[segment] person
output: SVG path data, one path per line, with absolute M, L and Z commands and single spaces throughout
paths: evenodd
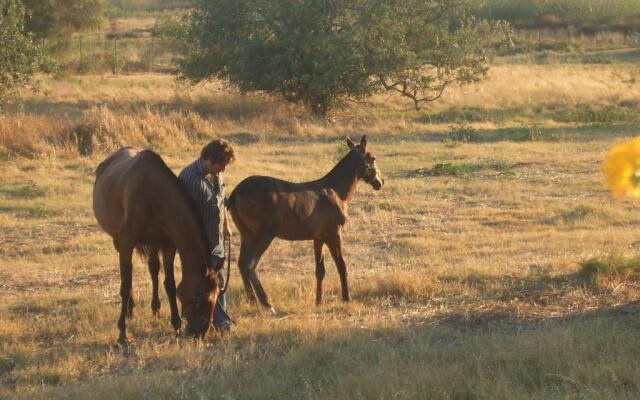
M 210 249 L 210 267 L 217 269 L 221 287 L 223 287 L 226 278 L 223 266 L 225 259 L 224 239 L 229 239 L 231 235 L 226 213 L 224 190 L 223 173 L 228 165 L 235 161 L 235 152 L 231 143 L 223 139 L 218 139 L 212 141 L 202 148 L 200 157 L 184 168 L 179 175 L 178 179 L 184 186 L 189 194 L 194 200 L 203 221 Z M 213 321 L 214 328 L 221 333 L 229 333 L 233 322 L 226 311 L 226 295 L 220 295 L 217 301 Z

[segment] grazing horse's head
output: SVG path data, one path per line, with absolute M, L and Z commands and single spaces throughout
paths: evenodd
M 206 334 L 211 324 L 212 319 L 215 306 L 219 293 L 219 284 L 215 272 L 208 272 L 202 280 L 196 280 L 192 279 L 188 281 L 183 280 L 178 287 L 177 294 L 182 304 L 183 315 L 187 321 L 186 334 L 191 336 L 202 337 Z
M 347 137 L 347 144 L 350 150 L 355 151 L 360 157 L 362 162 L 361 167 L 358 173 L 358 176 L 372 187 L 376 191 L 381 189 L 384 184 L 384 179 L 375 162 L 375 156 L 371 153 L 366 151 L 367 141 L 366 134 L 361 139 L 360 145 L 355 145 L 351 138 Z

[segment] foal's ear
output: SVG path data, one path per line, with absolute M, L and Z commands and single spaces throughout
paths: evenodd
M 356 146 L 350 137 L 348 137 L 346 139 L 347 145 L 351 151 L 352 150 L 356 147 Z
M 363 151 L 365 151 L 367 143 L 367 136 L 365 135 L 363 135 L 361 139 L 360 146 Z

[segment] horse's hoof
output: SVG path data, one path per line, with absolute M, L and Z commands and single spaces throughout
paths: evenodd
M 151 305 L 152 314 L 153 316 L 158 317 L 160 312 L 160 309 L 161 307 L 159 302 L 155 303 L 153 301 Z
M 182 325 L 181 320 L 181 319 L 177 318 L 179 319 L 173 320 L 172 318 L 171 322 L 172 326 L 176 332 L 181 330 Z

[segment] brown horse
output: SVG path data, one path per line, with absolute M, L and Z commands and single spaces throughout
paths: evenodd
M 230 195 L 229 210 L 241 236 L 241 246 L 238 264 L 249 300 L 254 303 L 256 294 L 263 306 L 273 310 L 255 271 L 260 258 L 275 237 L 287 240 L 313 240 L 315 257 L 317 286 L 316 301 L 318 305 L 322 303 L 322 283 L 325 273 L 323 246 L 327 245 L 334 260 L 341 279 L 342 297 L 345 302 L 350 300 L 345 263 L 342 250 L 342 228 L 346 221 L 347 204 L 355 194 L 357 184 L 361 178 L 376 190 L 380 190 L 385 182 L 375 163 L 375 157 L 366 150 L 367 141 L 364 135 L 359 145 L 355 145 L 350 138 L 346 138 L 350 151 L 328 174 L 318 180 L 302 183 L 293 183 L 266 176 L 252 176 L 241 182 Z
M 113 239 L 114 245 L 119 254 L 121 281 L 120 293 L 122 302 L 118 327 L 120 331 L 118 342 L 126 345 L 127 340 L 125 316 L 132 316 L 133 303 L 132 292 L 132 254 L 135 248 L 148 257 L 148 264 L 153 283 L 152 312 L 157 315 L 160 307 L 158 295 L 158 275 L 160 264 L 158 253 L 162 251 L 165 274 L 164 284 L 171 310 L 171 321 L 174 329 L 180 330 L 181 321 L 176 302 L 176 293 L 182 304 L 184 315 L 187 321 L 186 334 L 202 337 L 208 330 L 219 291 L 216 274 L 207 267 L 208 244 L 199 215 L 191 199 L 181 186 L 175 175 L 158 155 L 150 150 L 138 151 L 131 148 L 123 148 L 111 155 L 97 167 L 93 195 L 93 208 L 98 223 Z M 182 261 L 183 278 L 176 292 L 173 265 L 176 249 Z

